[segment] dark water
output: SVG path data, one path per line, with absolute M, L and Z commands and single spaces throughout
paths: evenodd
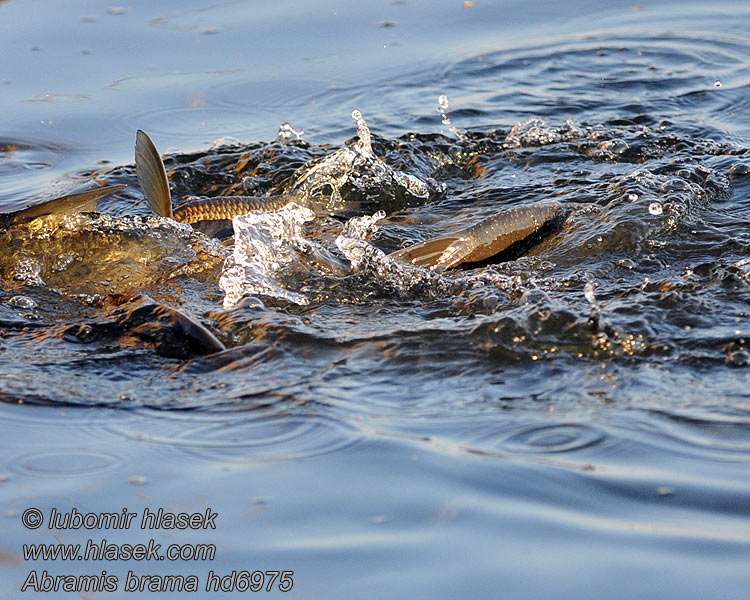
M 355 4 L 257 3 L 60 3 L 13 0 L 1 3 L 3 123 L 0 133 L 0 206 L 6 212 L 77 188 L 90 179 L 130 187 L 99 205 L 104 215 L 34 221 L 0 232 L 0 417 L 2 421 L 0 598 L 52 596 L 19 589 L 29 573 L 118 575 L 119 591 L 79 597 L 183 597 L 177 592 L 124 592 L 125 574 L 196 574 L 203 590 L 209 571 L 293 570 L 295 598 L 745 598 L 750 588 L 750 328 L 750 44 L 747 3 L 613 3 L 420 2 Z M 227 308 L 219 282 L 228 248 L 169 222 L 150 219 L 134 174 L 132 148 L 136 128 L 147 130 L 164 152 L 174 196 L 280 192 L 355 135 L 353 109 L 361 110 L 373 134 L 373 150 L 388 165 L 428 183 L 428 199 L 377 182 L 348 181 L 336 217 L 322 215 L 280 240 L 284 265 L 261 275 L 277 287 Z M 505 208 L 553 199 L 577 205 L 561 231 L 516 261 L 442 275 L 396 266 L 381 254 L 458 229 Z M 218 513 L 215 531 L 24 530 L 19 515 L 29 508 L 106 512 L 157 510 Z M 88 538 L 116 543 L 216 543 L 215 560 L 170 562 L 23 560 L 23 543 L 85 543 Z M 194 355 L 163 322 L 138 320 L 136 307 L 169 305 L 207 326 L 229 349 L 206 356 Z M 348 217 L 387 212 L 365 239 L 349 238 L 362 261 L 349 273 L 324 257 L 342 258 L 335 241 Z M 303 132 L 301 140 L 276 138 L 284 121 Z M 439 95 L 449 98 L 444 120 L 437 108 Z M 247 238 L 266 250 L 257 231 Z

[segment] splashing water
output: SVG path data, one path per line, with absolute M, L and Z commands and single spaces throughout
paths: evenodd
M 356 145 L 357 145 L 362 154 L 374 156 L 371 141 L 371 133 L 369 128 L 362 116 L 361 112 L 355 109 L 351 114 L 351 117 L 357 122 L 357 135 L 359 139 Z
M 346 201 L 341 191 L 347 184 L 365 195 L 389 192 L 390 187 L 395 189 L 388 195 L 394 195 L 397 191 L 404 192 L 415 197 L 425 199 L 429 197 L 431 190 L 430 185 L 417 177 L 394 169 L 379 159 L 375 154 L 372 147 L 372 134 L 360 111 L 354 110 L 351 114 L 357 125 L 357 140 L 354 144 L 346 146 L 311 165 L 304 167 L 285 191 L 289 193 L 302 195 L 308 198 L 324 199 L 323 203 L 315 202 L 325 214 L 335 214 L 344 209 Z
M 414 266 L 392 258 L 366 240 L 378 230 L 377 222 L 385 216 L 384 212 L 380 211 L 372 215 L 352 218 L 348 221 L 335 241 L 336 245 L 350 262 L 352 273 L 360 276 L 365 283 L 368 293 L 377 293 L 382 292 L 403 297 L 416 297 L 423 301 L 433 298 L 444 297 L 454 285 L 464 285 L 464 278 L 459 278 L 453 281 L 436 272 Z
M 516 124 L 507 135 L 504 141 L 506 147 L 510 148 L 529 147 L 546 145 L 579 138 L 584 136 L 586 132 L 578 128 L 568 119 L 564 127 L 553 127 L 547 126 L 544 120 L 537 118 L 531 118 L 525 122 Z
M 296 130 L 289 122 L 284 122 L 279 126 L 279 130 L 277 136 L 278 140 L 285 141 L 294 139 L 297 140 L 301 140 L 304 133 L 304 129 Z
M 354 218 L 348 221 L 335 241 L 337 246 L 351 263 L 352 269 L 358 269 L 368 255 L 372 256 L 376 255 L 385 257 L 384 253 L 370 245 L 365 239 L 377 231 L 377 222 L 385 217 L 385 213 L 381 210 L 373 215 Z
M 448 127 L 451 132 L 457 137 L 459 141 L 465 141 L 463 134 L 458 131 L 456 127 L 452 124 L 450 118 L 446 115 L 450 104 L 447 96 L 443 94 L 438 97 L 437 111 L 441 116 L 442 124 Z
M 301 227 L 304 223 L 315 218 L 311 210 L 292 203 L 277 211 L 267 212 L 253 212 L 233 218 L 235 237 L 234 254 L 226 259 L 219 283 L 225 294 L 223 305 L 227 309 L 235 307 L 245 295 L 258 294 L 276 298 L 281 298 L 299 305 L 306 305 L 310 300 L 302 294 L 288 290 L 278 283 L 275 276 L 284 267 L 291 264 L 295 259 L 297 250 L 303 250 L 308 243 L 302 236 Z

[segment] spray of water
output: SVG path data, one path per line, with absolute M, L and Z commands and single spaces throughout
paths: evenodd
M 279 210 L 270 212 L 254 212 L 236 217 L 233 221 L 235 236 L 234 254 L 226 259 L 219 284 L 225 293 L 224 307 L 228 309 L 237 305 L 244 296 L 257 294 L 277 298 L 281 298 L 299 305 L 305 305 L 310 301 L 304 295 L 284 288 L 277 279 L 280 270 L 294 261 L 298 250 L 303 250 L 308 243 L 302 236 L 301 228 L 304 223 L 314 219 L 314 214 L 308 209 L 291 203 Z
M 441 115 L 442 124 L 448 127 L 451 132 L 457 137 L 459 141 L 464 141 L 465 137 L 462 133 L 458 131 L 456 127 L 452 124 L 450 118 L 446 115 L 450 105 L 447 95 L 442 95 L 438 96 L 437 112 Z
M 301 140 L 304 133 L 304 129 L 296 130 L 289 122 L 284 122 L 279 126 L 279 130 L 277 135 L 277 139 L 284 142 L 292 140 Z
M 354 144 L 346 146 L 304 169 L 287 189 L 287 192 L 317 199 L 316 204 L 320 204 L 320 199 L 328 197 L 321 207 L 324 212 L 335 213 L 344 207 L 345 200 L 342 196 L 342 188 L 348 184 L 361 191 L 384 189 L 390 187 L 403 189 L 411 195 L 420 198 L 428 198 L 431 190 L 428 184 L 417 177 L 394 169 L 377 157 L 372 149 L 372 134 L 360 111 L 354 110 L 351 114 L 357 125 L 357 140 Z

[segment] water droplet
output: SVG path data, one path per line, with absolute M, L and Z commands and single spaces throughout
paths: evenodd
M 284 122 L 279 126 L 279 130 L 277 136 L 278 140 L 288 140 L 293 138 L 299 140 L 304 133 L 304 129 L 296 130 L 289 122 Z
M 144 476 L 136 475 L 135 476 L 131 476 L 128 480 L 129 483 L 133 485 L 137 485 L 141 486 L 146 484 L 148 482 L 148 478 Z
M 450 104 L 447 95 L 443 94 L 438 97 L 437 111 L 441 116 L 441 121 L 443 125 L 447 126 L 452 133 L 460 140 L 464 139 L 462 135 L 451 122 L 450 118 L 446 114 Z
M 649 210 L 650 214 L 657 216 L 662 214 L 663 210 L 662 206 L 660 203 L 656 202 L 652 202 L 649 206 Z
M 638 194 L 633 193 L 629 193 L 631 194 L 628 194 L 628 199 L 632 202 L 633 202 L 637 201 L 639 197 Z
M 717 88 L 719 88 L 723 87 L 723 85 L 721 81 L 717 80 L 714 82 L 714 86 Z
M 584 287 L 584 296 L 589 303 L 593 306 L 597 305 L 596 304 L 596 299 L 594 291 L 595 287 L 592 282 L 587 282 Z

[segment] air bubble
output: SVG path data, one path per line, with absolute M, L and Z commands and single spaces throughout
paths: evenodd
M 37 306 L 37 302 L 31 298 L 24 296 L 19 295 L 11 297 L 8 301 L 8 304 L 15 308 L 24 309 L 32 309 Z
M 657 216 L 662 214 L 663 212 L 663 208 L 661 204 L 657 202 L 652 202 L 649 206 L 649 210 L 650 214 Z

